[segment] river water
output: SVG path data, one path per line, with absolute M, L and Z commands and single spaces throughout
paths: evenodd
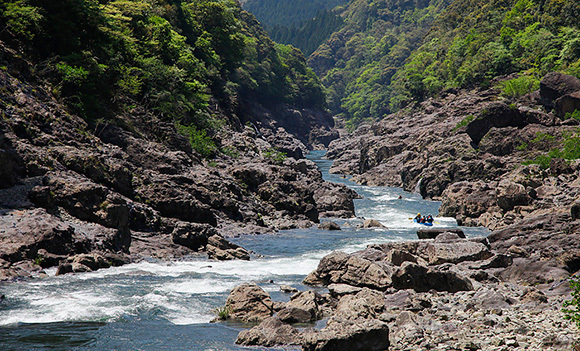
M 416 239 L 416 231 L 421 226 L 408 220 L 419 212 L 436 214 L 440 203 L 422 200 L 418 194 L 412 194 L 397 188 L 359 186 L 340 176 L 327 173 L 332 162 L 322 158 L 324 152 L 312 152 L 308 157 L 316 162 L 326 180 L 346 184 L 364 197 L 355 201 L 357 216 L 378 219 L 389 229 L 357 229 L 356 225 L 362 223 L 360 219 L 333 219 L 344 229 L 340 231 L 323 231 L 316 228 L 284 231 L 272 235 L 242 236 L 233 241 L 261 255 L 249 261 L 229 261 L 219 262 L 196 258 L 174 262 L 154 261 L 136 263 L 89 273 L 54 276 L 55 270 L 48 270 L 49 278 L 7 284 L 0 287 L 6 299 L 0 306 L 0 350 L 245 350 L 234 344 L 238 332 L 247 326 L 237 323 L 208 323 L 215 315 L 214 310 L 224 304 L 230 290 L 243 282 L 255 282 L 268 292 L 274 300 L 288 301 L 290 296 L 279 291 L 280 285 L 291 285 L 301 290 L 308 289 L 300 283 L 305 276 L 316 268 L 320 259 L 334 250 L 352 252 L 365 248 L 367 244 Z M 456 227 L 455 219 L 438 217 L 434 227 Z M 463 228 L 469 236 L 485 235 L 486 231 L 479 228 Z

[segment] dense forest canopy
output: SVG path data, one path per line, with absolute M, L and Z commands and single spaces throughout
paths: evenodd
M 290 44 L 300 49 L 305 55 L 309 55 L 333 33 L 339 30 L 343 24 L 342 19 L 337 12 L 332 10 L 338 6 L 346 4 L 348 0 L 249 0 L 243 3 L 243 8 L 254 14 L 264 27 L 274 41 L 285 44 Z
M 390 102 L 392 95 L 391 81 L 394 75 L 404 64 L 413 51 L 421 45 L 424 36 L 437 16 L 448 4 L 449 0 L 413 1 L 381 0 L 372 1 L 366 0 L 355 0 L 345 7 L 341 14 L 346 24 L 341 30 L 335 33 L 311 55 L 309 63 L 321 78 L 328 89 L 330 107 L 333 113 L 343 117 L 351 128 L 365 119 L 382 117 L 391 111 Z
M 65 100 L 70 108 L 90 121 L 101 118 L 109 118 L 122 111 L 140 105 L 154 111 L 163 118 L 191 128 L 211 129 L 207 106 L 212 99 L 226 111 L 233 111 L 246 101 L 253 101 L 265 105 L 286 103 L 309 107 L 325 107 L 325 98 L 319 80 L 307 66 L 299 50 L 272 42 L 253 16 L 242 10 L 236 0 L 109 0 L 8 0 L 0 4 L 0 39 L 18 46 L 34 60 L 36 73 L 53 84 L 55 92 Z
M 448 87 L 464 87 L 488 86 L 494 77 L 518 73 L 526 76 L 532 85 L 546 72 L 556 70 L 580 76 L 580 34 L 577 19 L 580 15 L 580 3 L 576 1 L 546 0 L 406 0 L 354 0 L 339 12 L 345 21 L 344 27 L 334 34 L 311 55 L 309 63 L 321 78 L 328 89 L 330 109 L 333 113 L 343 117 L 352 128 L 365 119 L 380 118 L 414 101 L 419 101 Z
M 245 10 L 254 14 L 259 21 L 266 27 L 276 26 L 290 27 L 299 25 L 305 21 L 313 18 L 322 11 L 329 10 L 341 5 L 346 4 L 349 0 L 247 0 L 242 5 Z
M 329 38 L 331 34 L 339 30 L 344 24 L 343 18 L 339 16 L 337 12 L 328 10 L 318 12 L 314 18 L 305 21 L 297 26 L 293 25 L 289 27 L 281 25 L 268 26 L 266 28 L 271 38 L 277 42 L 291 45 L 298 48 L 307 56 L 311 54 L 325 41 Z
M 578 19 L 580 15 L 580 1 L 544 0 L 490 0 L 484 1 L 462 0 L 453 2 L 438 18 L 421 46 L 411 57 L 394 79 L 391 105 L 397 107 L 403 106 L 411 101 L 422 99 L 448 87 L 458 87 L 489 86 L 492 79 L 499 76 L 517 73 L 537 80 L 550 71 L 560 71 L 580 77 L 580 29 Z

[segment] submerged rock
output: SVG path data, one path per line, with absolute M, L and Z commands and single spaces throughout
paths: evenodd
M 335 222 L 327 221 L 328 222 L 324 222 L 318 225 L 318 229 L 327 230 L 341 230 L 340 226 L 336 223 Z

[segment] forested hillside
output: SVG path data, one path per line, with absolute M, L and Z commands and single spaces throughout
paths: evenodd
M 523 88 L 537 86 L 540 77 L 548 71 L 557 70 L 579 76 L 580 41 L 577 18 L 580 14 L 580 3 L 572 1 L 544 0 L 462 0 L 404 1 L 383 0 L 379 1 L 358 0 L 349 4 L 342 15 L 347 24 L 325 43 L 310 57 L 309 62 L 328 88 L 331 110 L 345 119 L 351 127 L 366 119 L 380 118 L 414 101 L 419 101 L 446 88 L 488 85 L 494 77 L 520 72 L 526 76 L 512 83 Z
M 238 233 L 260 233 L 283 228 L 308 227 L 319 221 L 319 215 L 329 211 L 336 215 L 352 216 L 354 193 L 324 181 L 312 162 L 303 159 L 308 148 L 322 147 L 338 136 L 332 117 L 328 114 L 322 86 L 298 49 L 272 42 L 253 15 L 241 9 L 236 0 L 12 0 L 0 2 L 0 280 L 29 275 L 42 267 L 54 266 L 77 254 L 115 255 L 119 264 L 146 257 L 176 257 L 203 251 L 217 259 L 249 258 L 249 254 L 221 237 Z M 61 274 L 98 268 L 63 266 Z
M 237 2 L 232 0 L 198 1 L 97 1 L 61 0 L 55 1 L 19 0 L 4 2 L 0 8 L 0 22 L 4 23 L 0 36 L 5 42 L 20 47 L 32 58 L 37 73 L 52 84 L 56 93 L 66 102 L 72 110 L 93 122 L 111 117 L 138 105 L 144 106 L 166 120 L 174 122 L 200 138 L 213 133 L 214 124 L 208 112 L 209 101 L 217 102 L 220 108 L 233 114 L 247 102 L 252 101 L 266 106 L 285 103 L 307 107 L 324 107 L 325 101 L 318 79 L 306 66 L 303 56 L 293 48 L 273 43 L 252 15 L 242 10 Z
M 344 24 L 342 17 L 335 11 L 331 10 L 327 10 L 317 13 L 315 17 L 305 21 L 297 26 L 293 25 L 289 27 L 281 25 L 276 25 L 267 27 L 268 32 L 273 40 L 280 43 L 289 44 L 298 48 L 302 51 L 305 56 L 309 55 L 313 52 L 335 32 L 341 29 Z
M 421 45 L 424 36 L 437 16 L 448 4 L 449 0 L 413 1 L 382 0 L 378 1 L 356 0 L 345 7 L 341 15 L 346 25 L 339 31 L 335 33 L 310 56 L 309 63 L 328 88 L 330 107 L 333 113 L 342 116 L 351 127 L 366 119 L 381 117 L 391 111 L 390 102 L 392 95 L 391 80 L 393 76 L 413 51 Z
M 279 43 L 290 44 L 298 48 L 307 56 L 309 55 L 333 33 L 339 30 L 343 24 L 342 19 L 337 12 L 332 10 L 336 7 L 347 3 L 347 0 L 318 0 L 310 1 L 276 0 L 272 1 L 264 0 L 250 0 L 242 4 L 243 8 L 254 14 L 263 25 L 273 40 Z
M 346 4 L 349 0 L 248 0 L 243 3 L 242 7 L 249 12 L 255 15 L 258 20 L 266 27 L 277 26 L 290 27 L 299 25 L 305 21 L 314 18 L 319 12 L 332 9 L 340 5 Z
M 519 85 L 521 90 L 537 88 L 541 77 L 551 71 L 560 71 L 580 77 L 580 32 L 578 19 L 580 15 L 580 1 L 542 0 L 497 0 L 475 1 L 462 0 L 453 2 L 437 20 L 424 40 L 424 44 L 418 49 L 394 79 L 391 103 L 392 107 L 401 107 L 414 100 L 420 100 L 448 87 L 456 87 L 489 86 L 492 79 L 498 76 L 516 73 L 524 76 L 510 82 L 512 86 Z

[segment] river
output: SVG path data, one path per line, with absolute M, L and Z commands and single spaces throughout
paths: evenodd
M 315 151 L 307 156 L 317 164 L 326 180 L 346 184 L 364 197 L 355 201 L 356 216 L 379 219 L 389 229 L 358 229 L 359 219 L 333 219 L 344 229 L 340 231 L 323 231 L 316 228 L 282 231 L 272 235 L 246 235 L 231 240 L 261 255 L 249 261 L 228 261 L 220 262 L 194 258 L 173 262 L 151 260 L 89 273 L 54 276 L 55 269 L 48 269 L 49 278 L 12 283 L 0 286 L 0 290 L 6 295 L 6 300 L 0 304 L 0 350 L 244 350 L 234 344 L 238 332 L 247 326 L 237 323 L 208 323 L 215 315 L 214 310 L 224 304 L 230 290 L 243 282 L 255 282 L 268 292 L 274 300 L 288 301 L 290 296 L 279 291 L 280 285 L 291 285 L 301 290 L 309 289 L 300 283 L 305 276 L 316 268 L 320 259 L 334 250 L 352 252 L 365 248 L 367 244 L 416 239 L 416 230 L 421 226 L 408 220 L 419 212 L 437 214 L 439 202 L 423 200 L 418 194 L 412 194 L 397 188 L 359 186 L 340 176 L 327 173 L 332 161 L 323 159 L 324 152 Z M 455 219 L 438 217 L 434 227 L 456 227 Z M 463 228 L 468 236 L 486 235 L 486 231 L 480 228 Z

